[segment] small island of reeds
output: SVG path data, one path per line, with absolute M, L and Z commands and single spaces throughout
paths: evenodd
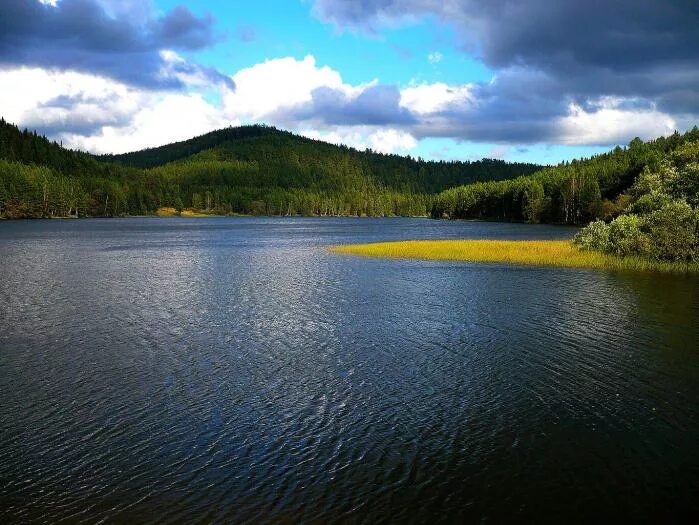
M 637 257 L 619 257 L 598 252 L 578 249 L 571 241 L 562 240 L 412 240 L 408 241 L 384 242 L 333 246 L 331 251 L 336 253 L 375 257 L 457 261 L 483 263 L 500 263 L 520 265 L 638 271 L 674 273 L 692 273 L 699 272 L 699 264 L 695 263 L 654 261 Z

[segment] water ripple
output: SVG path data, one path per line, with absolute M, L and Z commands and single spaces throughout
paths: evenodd
M 297 219 L 123 220 L 13 222 L 0 225 L 0 519 L 4 523 L 220 522 L 339 523 L 582 520 L 599 518 L 653 521 L 697 513 L 699 365 L 699 284 L 698 279 L 459 263 L 376 260 L 330 255 L 324 247 L 340 242 L 419 238 L 560 238 L 572 235 L 570 228 L 409 220 Z

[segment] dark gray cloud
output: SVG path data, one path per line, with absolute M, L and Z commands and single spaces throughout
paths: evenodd
M 33 66 L 63 70 L 74 70 L 103 75 L 131 84 L 149 88 L 180 88 L 183 84 L 178 74 L 198 75 L 216 83 L 224 83 L 233 88 L 230 78 L 213 69 L 189 62 L 169 63 L 161 55 L 161 50 L 168 49 L 191 51 L 209 46 L 217 40 L 211 16 L 197 17 L 182 5 L 160 16 L 140 7 L 137 13 L 129 11 L 129 3 L 112 13 L 107 12 L 104 6 L 96 0 L 62 0 L 55 6 L 45 5 L 37 0 L 1 0 L 0 5 L 0 66 Z
M 617 108 L 641 110 L 654 108 L 676 117 L 678 121 L 692 122 L 699 114 L 699 1 L 695 0 L 491 0 L 355 0 L 315 0 L 314 11 L 318 17 L 339 27 L 373 33 L 381 29 L 382 24 L 419 19 L 431 15 L 456 29 L 460 46 L 465 52 L 478 57 L 497 74 L 494 82 L 477 86 L 473 92 L 478 104 L 468 110 L 453 108 L 452 115 L 442 114 L 443 133 L 462 133 L 461 137 L 468 139 L 530 142 L 555 138 L 553 119 L 566 115 L 571 102 L 593 112 L 605 96 L 621 99 Z
M 296 110 L 285 117 L 289 120 L 315 120 L 327 125 L 362 125 L 381 126 L 390 125 L 407 126 L 417 123 L 416 119 L 407 109 L 400 106 L 400 92 L 396 86 L 386 86 L 379 85 L 366 88 L 357 97 L 350 97 L 340 90 L 327 87 L 321 87 L 313 90 L 311 104 L 304 104 L 302 108 Z
M 567 114 L 569 101 L 556 96 L 556 84 L 542 73 L 516 69 L 502 74 L 493 83 L 473 84 L 468 99 L 455 101 L 446 105 L 435 112 L 420 116 L 418 121 L 410 130 L 417 138 L 432 137 L 449 137 L 474 141 L 500 143 L 523 143 L 555 141 L 558 131 L 555 118 Z
M 111 126 L 120 127 L 128 124 L 132 116 L 126 112 L 121 112 L 113 106 L 119 101 L 105 97 L 93 97 L 82 94 L 74 95 L 60 95 L 39 104 L 25 115 L 22 125 L 50 137 L 60 137 L 67 133 L 84 136 L 89 136 L 100 132 L 104 126 Z
M 358 0 L 351 2 L 343 0 L 315 0 L 314 11 L 323 19 L 339 26 L 373 31 L 382 21 L 419 18 L 431 13 L 460 29 L 461 43 L 479 54 L 487 65 L 498 69 L 515 65 L 536 66 L 543 70 L 573 73 L 584 67 L 604 67 L 620 71 L 628 71 L 673 61 L 698 61 L 696 49 L 699 44 L 699 3 L 694 0 L 531 0 L 524 2 L 516 0 Z

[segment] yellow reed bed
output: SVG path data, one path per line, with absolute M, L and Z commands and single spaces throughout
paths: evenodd
M 596 252 L 580 250 L 569 241 L 545 240 L 507 241 L 497 240 L 416 240 L 333 246 L 330 250 L 336 253 L 375 257 L 406 258 L 432 260 L 446 260 L 485 263 L 500 263 L 524 265 L 618 270 L 651 271 L 680 273 L 697 272 L 699 268 L 697 264 L 659 262 L 630 257 L 622 258 Z

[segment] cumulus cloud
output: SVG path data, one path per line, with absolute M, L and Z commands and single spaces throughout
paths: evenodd
M 473 87 L 472 85 L 451 86 L 442 82 L 435 83 L 424 83 L 417 85 L 412 85 L 402 90 L 401 95 L 400 105 L 408 109 L 416 114 L 433 114 L 445 110 L 451 106 L 464 106 L 473 104 L 474 100 L 471 94 Z
M 224 98 L 226 112 L 244 120 L 261 121 L 276 114 L 280 115 L 312 101 L 314 89 L 329 88 L 348 94 L 354 93 L 355 89 L 343 82 L 340 73 L 326 66 L 317 67 L 315 59 L 312 55 L 308 55 L 302 60 L 297 60 L 291 57 L 272 59 L 238 71 L 233 77 L 236 87 L 235 91 L 228 91 Z
M 3 96 L 0 100 L 0 113 L 5 119 L 39 131 L 70 146 L 98 153 L 130 151 L 188 138 L 236 122 L 225 118 L 217 107 L 207 102 L 200 94 L 147 90 L 86 73 L 53 71 L 36 68 L 21 68 L 0 73 L 0 83 L 3 87 Z
M 626 101 L 612 98 L 606 98 L 597 102 L 595 110 L 587 110 L 580 106 L 571 103 L 569 115 L 559 119 L 558 124 L 561 135 L 561 144 L 596 144 L 601 145 L 625 142 L 629 136 L 641 135 L 644 140 L 672 133 L 677 127 L 676 121 L 671 117 L 658 111 L 655 107 L 637 108 L 628 108 Z
M 209 14 L 199 18 L 182 5 L 159 16 L 151 7 L 149 2 L 108 2 L 97 0 L 63 0 L 56 2 L 33 0 L 3 0 L 0 4 L 0 67 L 7 68 L 22 66 L 78 71 L 109 77 L 128 84 L 155 89 L 176 89 L 184 87 L 180 74 L 205 76 L 210 83 L 223 83 L 233 88 L 230 78 L 213 69 L 185 61 L 169 62 L 163 54 L 164 50 L 198 50 L 210 45 L 218 39 L 213 28 L 213 19 Z
M 92 74 L 28 68 L 0 71 L 0 84 L 7 87 L 0 102 L 0 113 L 7 119 L 38 130 L 73 146 L 96 152 L 121 152 L 180 140 L 221 127 L 243 123 L 264 122 L 300 132 L 311 137 L 383 152 L 410 152 L 422 138 L 441 137 L 505 145 L 543 142 L 563 144 L 607 144 L 623 142 L 630 136 L 640 135 L 645 138 L 669 133 L 678 125 L 676 120 L 642 98 L 604 97 L 578 104 L 555 98 L 555 85 L 542 73 L 506 70 L 486 84 L 413 83 L 405 87 L 381 84 L 377 81 L 356 85 L 346 83 L 335 69 L 319 65 L 311 55 L 299 60 L 289 57 L 271 60 L 238 71 L 234 76 L 237 87 L 235 91 L 220 85 L 219 96 L 208 99 L 196 92 L 145 89 Z M 207 86 L 205 79 L 180 71 L 181 81 L 191 86 Z M 165 53 L 164 62 L 178 64 L 182 59 L 173 53 Z
M 405 127 L 413 122 L 409 109 L 400 106 L 401 94 L 396 86 L 380 86 L 375 82 L 359 85 L 346 84 L 338 72 L 326 66 L 318 66 L 311 55 L 301 60 L 287 58 L 272 60 L 240 70 L 234 77 L 239 87 L 234 91 L 220 85 L 219 97 L 208 100 L 199 93 L 146 89 L 92 74 L 24 67 L 0 71 L 0 85 L 7 86 L 0 101 L 0 114 L 8 120 L 39 131 L 70 146 L 98 153 L 118 153 L 185 139 L 225 126 L 256 122 L 264 122 L 295 130 L 308 136 L 383 152 L 407 152 L 416 146 L 416 140 Z M 204 80 L 195 76 L 182 76 L 182 81 L 193 87 Z M 165 62 L 177 64 L 181 59 L 178 55 L 166 52 Z
M 103 126 L 98 133 L 83 135 L 68 132 L 64 136 L 67 142 L 81 149 L 100 153 L 123 152 L 139 150 L 145 148 L 185 140 L 225 126 L 237 124 L 237 122 L 226 120 L 221 114 L 218 108 L 209 103 L 199 94 L 191 94 L 167 92 L 156 94 L 150 94 L 144 105 L 134 113 L 125 125 L 115 126 Z
M 339 145 L 347 145 L 362 150 L 369 148 L 380 153 L 396 153 L 407 154 L 419 144 L 416 139 L 408 132 L 393 128 L 376 128 L 368 126 L 338 126 L 329 131 L 320 131 L 316 129 L 309 129 L 303 128 L 298 131 L 305 136 Z
M 542 141 L 567 142 L 575 137 L 586 143 L 627 140 L 636 134 L 653 133 L 672 123 L 695 123 L 699 114 L 699 30 L 699 3 L 691 0 L 612 0 L 603 2 L 584 0 L 534 0 L 530 2 L 461 0 L 363 0 L 359 3 L 336 0 L 315 0 L 313 11 L 321 19 L 342 28 L 373 33 L 382 27 L 434 17 L 455 29 L 464 51 L 478 57 L 496 73 L 493 82 L 470 86 L 471 104 L 442 111 L 433 121 L 433 132 L 472 140 L 537 142 Z M 612 125 L 620 111 L 629 122 L 642 127 Z M 587 132 L 571 134 L 571 126 L 579 129 L 591 125 Z M 420 133 L 430 134 L 430 126 L 423 121 Z M 617 100 L 615 108 L 606 107 L 601 101 Z M 623 100 L 629 101 L 636 106 L 622 109 Z

